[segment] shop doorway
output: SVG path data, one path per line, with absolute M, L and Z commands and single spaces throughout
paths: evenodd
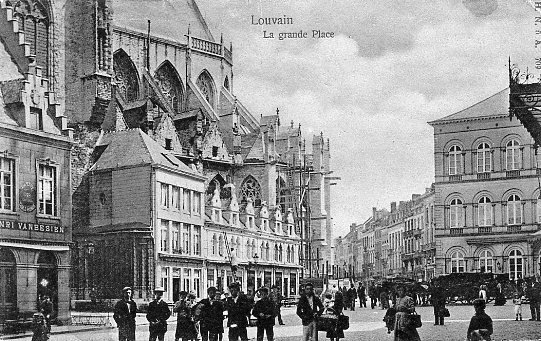
M 5 248 L 0 248 L 0 321 L 7 315 L 16 310 L 17 305 L 16 274 L 16 265 L 15 258 L 12 252 Z
M 55 255 L 49 251 L 41 251 L 38 258 L 37 281 L 37 293 L 36 302 L 38 305 L 40 299 L 47 295 L 51 298 L 55 312 L 57 311 L 58 303 L 58 285 L 57 264 Z

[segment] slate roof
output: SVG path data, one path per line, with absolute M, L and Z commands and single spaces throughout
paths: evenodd
M 129 29 L 146 34 L 148 27 L 148 20 L 151 20 L 151 35 L 171 40 L 182 43 L 186 43 L 186 35 L 190 26 L 191 36 L 211 41 L 215 41 L 197 5 L 194 0 L 112 0 L 113 14 L 113 24 L 120 27 Z
M 467 108 L 434 121 L 429 122 L 429 124 L 435 124 L 453 120 L 477 119 L 495 116 L 507 116 L 508 114 L 510 89 L 507 88 Z
M 96 170 L 113 169 L 123 167 L 142 165 L 160 165 L 178 170 L 195 174 L 193 170 L 179 160 L 169 151 L 165 149 L 140 129 L 138 128 L 129 130 L 107 133 L 104 134 L 98 139 L 97 146 L 108 145 L 97 161 L 91 168 L 91 170 Z

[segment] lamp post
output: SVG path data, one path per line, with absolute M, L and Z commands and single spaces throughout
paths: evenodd
M 255 281 L 254 285 L 255 287 L 259 287 L 260 286 L 258 282 L 258 263 L 259 257 L 257 253 L 256 252 L 253 256 L 255 268 Z

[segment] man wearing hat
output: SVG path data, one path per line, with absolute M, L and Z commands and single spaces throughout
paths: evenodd
M 268 296 L 268 288 L 263 287 L 259 289 L 262 298 L 256 303 L 253 309 L 252 313 L 257 319 L 257 341 L 263 341 L 264 332 L 267 336 L 267 341 L 274 341 L 274 332 L 273 328 L 275 323 L 275 308 L 274 303 Z
M 239 283 L 230 283 L 229 288 L 231 296 L 226 299 L 225 303 L 225 307 L 228 312 L 228 320 L 227 325 L 229 329 L 228 335 L 229 341 L 237 341 L 239 338 L 243 341 L 248 341 L 246 328 L 248 324 L 248 319 L 251 307 L 245 295 L 239 295 L 240 287 Z
M 281 291 L 276 285 L 272 285 L 271 290 L 270 299 L 273 301 L 275 310 L 274 315 L 278 318 L 278 322 L 280 325 L 284 325 L 281 314 L 281 309 L 283 298 Z
M 123 287 L 123 298 L 117 302 L 114 308 L 114 312 L 113 317 L 117 325 L 119 333 L 119 341 L 135 341 L 135 330 L 136 324 L 135 320 L 137 309 L 136 303 L 132 299 L 132 291 L 131 287 Z
M 164 290 L 161 286 L 154 289 L 155 299 L 149 304 L 146 317 L 149 322 L 150 341 L 157 341 L 155 340 L 163 341 L 165 333 L 167 330 L 167 320 L 170 316 L 171 312 L 166 302 L 164 302 L 162 298 Z
M 200 329 L 203 341 L 218 341 L 221 337 L 224 331 L 223 324 L 223 320 L 224 304 L 220 299 L 216 297 L 217 289 L 214 287 L 207 288 L 208 298 L 202 300 L 198 303 L 201 306 Z

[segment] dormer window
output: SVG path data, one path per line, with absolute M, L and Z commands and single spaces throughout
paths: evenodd
M 249 216 L 248 219 L 248 227 L 252 229 L 254 228 L 254 217 Z
M 217 157 L 218 155 L 218 148 L 217 146 L 213 146 L 212 149 L 212 157 Z
M 231 225 L 233 226 L 237 226 L 238 224 L 238 214 L 236 213 L 232 213 L 231 218 Z
M 165 149 L 167 150 L 171 150 L 172 148 L 172 139 L 170 138 L 166 138 L 165 141 Z
M 276 222 L 275 229 L 276 227 L 276 232 L 277 234 L 281 234 L 282 230 L 281 232 L 282 228 L 282 223 L 280 222 Z
M 265 219 L 263 219 L 262 222 L 263 226 L 263 230 L 266 231 L 268 231 L 268 221 Z
M 212 220 L 215 222 L 220 223 L 221 221 L 221 210 L 217 209 L 213 209 L 212 212 Z

